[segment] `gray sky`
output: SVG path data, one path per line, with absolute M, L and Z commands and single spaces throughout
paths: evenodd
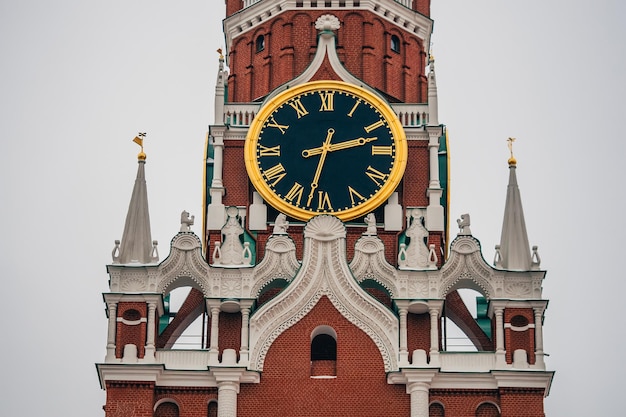
M 217 48 L 224 45 L 220 26 L 224 11 L 222 1 L 111 0 L 106 2 L 22 0 L 0 0 L 0 232 L 0 277 L 5 296 L 0 304 L 0 323 L 3 331 L 0 415 L 103 416 L 104 393 L 99 388 L 94 364 L 105 357 L 106 322 L 101 293 L 107 290 L 107 270 L 114 239 L 120 239 L 136 170 L 137 146 L 130 141 L 138 131 L 146 131 L 147 174 L 153 238 L 160 241 L 161 260 L 165 258 L 183 208 L 201 218 L 202 152 L 207 125 L 213 123 L 213 95 L 217 65 Z M 626 209 L 621 160 L 626 155 L 624 141 L 614 133 L 623 121 L 623 98 L 626 94 L 625 1 L 531 0 L 432 0 L 433 42 L 439 92 L 439 117 L 450 129 L 452 220 L 470 212 L 472 233 L 481 241 L 485 259 L 491 263 L 499 239 L 508 174 L 506 137 L 516 136 L 517 171 L 531 245 L 538 245 L 543 267 L 548 270 L 543 295 L 551 301 L 545 319 L 545 347 L 548 367 L 557 371 L 546 405 L 547 416 L 617 415 L 619 403 L 618 377 L 626 371 L 623 352 L 626 337 L 620 317 L 626 286 L 615 265 L 619 258 L 619 220 Z M 193 230 L 201 234 L 199 220 Z

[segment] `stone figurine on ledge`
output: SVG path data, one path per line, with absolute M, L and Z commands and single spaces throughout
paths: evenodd
M 181 214 L 181 223 L 180 232 L 189 232 L 191 231 L 191 227 L 194 223 L 194 221 L 195 215 L 190 217 L 188 212 L 185 209 Z

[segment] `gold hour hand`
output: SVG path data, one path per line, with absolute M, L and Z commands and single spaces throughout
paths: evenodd
M 326 139 L 321 147 L 319 147 L 321 156 L 319 161 L 317 167 L 313 180 L 311 184 L 311 190 L 307 202 L 307 206 L 310 206 L 313 197 L 316 189 L 318 188 L 318 183 L 321 172 L 325 161 L 326 155 L 329 150 L 330 146 L 330 142 L 335 131 L 333 128 L 328 128 L 327 135 Z
M 377 140 L 377 137 L 373 137 L 365 138 L 361 137 L 356 139 L 346 141 L 333 144 L 328 147 L 327 152 L 330 152 L 364 145 L 365 144 Z M 302 156 L 305 158 L 323 153 L 323 146 L 309 149 L 302 150 Z

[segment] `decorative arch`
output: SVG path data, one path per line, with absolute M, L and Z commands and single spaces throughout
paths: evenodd
M 184 286 L 190 286 L 202 292 L 207 297 L 211 296 L 210 288 L 207 281 L 209 271 L 209 267 L 201 253 L 201 244 L 199 239 L 194 233 L 179 233 L 172 241 L 170 255 L 159 265 L 159 280 L 156 287 L 157 292 L 165 294 L 176 288 Z
M 153 411 L 154 411 L 154 417 L 179 417 L 179 404 L 173 399 L 169 398 L 165 398 L 160 400 L 155 403 Z
M 307 267 L 300 270 L 290 285 L 276 297 L 258 309 L 250 319 L 250 369 L 262 371 L 265 358 L 270 347 L 276 338 L 308 314 L 323 296 L 327 297 L 342 316 L 366 333 L 378 348 L 386 371 L 396 370 L 398 354 L 396 343 L 399 337 L 399 325 L 397 317 L 389 310 L 377 302 L 362 289 L 355 280 L 347 264 L 345 244 L 346 229 L 342 222 L 330 215 L 319 215 L 308 222 L 304 230 L 305 242 L 303 265 Z
M 478 417 L 500 417 L 501 411 L 498 405 L 488 401 L 485 401 L 477 406 L 475 416 Z
M 435 401 L 429 404 L 429 417 L 445 417 L 445 410 L 444 406 L 441 402 L 437 401 Z
M 482 257 L 479 242 L 470 236 L 461 236 L 456 239 L 451 246 L 451 256 L 441 270 L 441 275 L 442 279 L 440 284 L 438 298 L 445 298 L 449 293 L 461 288 L 469 288 L 477 291 L 483 295 L 488 299 L 495 298 L 496 290 L 492 283 L 493 268 L 489 267 Z

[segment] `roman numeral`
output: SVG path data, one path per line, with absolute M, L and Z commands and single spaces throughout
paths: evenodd
M 383 126 L 384 124 L 383 120 L 378 120 L 378 121 L 368 126 L 364 127 L 364 130 L 368 133 L 378 128 Z
M 319 111 L 334 111 L 334 92 L 319 92 L 319 93 L 321 100 L 321 106 Z
M 276 128 L 280 130 L 283 135 L 285 132 L 289 127 L 288 125 L 281 125 L 277 123 L 274 117 L 275 116 L 270 116 L 266 125 L 268 127 Z
M 361 202 L 365 201 L 365 197 L 364 197 L 355 190 L 350 186 L 348 186 L 348 189 L 351 201 L 353 208 L 357 203 L 355 202 L 355 198 L 359 200 L 359 202 Z
M 381 172 L 370 166 L 368 166 L 365 173 L 368 177 L 380 187 L 382 185 L 380 181 L 384 182 L 388 176 L 388 174 L 385 174 Z
M 298 98 L 287 103 L 296 111 L 298 119 L 308 114 L 308 112 L 301 102 L 302 101 Z
M 280 163 L 272 167 L 267 170 L 264 170 L 263 174 L 268 182 L 274 181 L 269 185 L 274 186 L 287 174 L 284 168 Z
M 372 145 L 371 153 L 373 156 L 376 155 L 387 155 L 391 156 L 393 154 L 393 150 L 391 145 L 386 146 L 382 146 Z
M 262 145 L 259 145 L 259 155 L 260 157 L 271 156 L 280 156 L 280 145 L 279 145 L 272 147 L 266 147 Z
M 295 204 L 299 206 L 301 202 L 301 198 L 303 194 L 303 191 L 304 187 L 298 183 L 296 181 L 289 191 L 285 196 L 285 199 L 293 204 L 295 198 Z
M 322 191 L 318 191 L 318 211 L 323 210 L 326 208 L 329 210 L 333 209 L 327 192 Z
M 352 117 L 353 115 L 353 114 L 361 102 L 361 100 L 357 100 L 356 102 L 349 113 L 347 115 L 348 117 Z

